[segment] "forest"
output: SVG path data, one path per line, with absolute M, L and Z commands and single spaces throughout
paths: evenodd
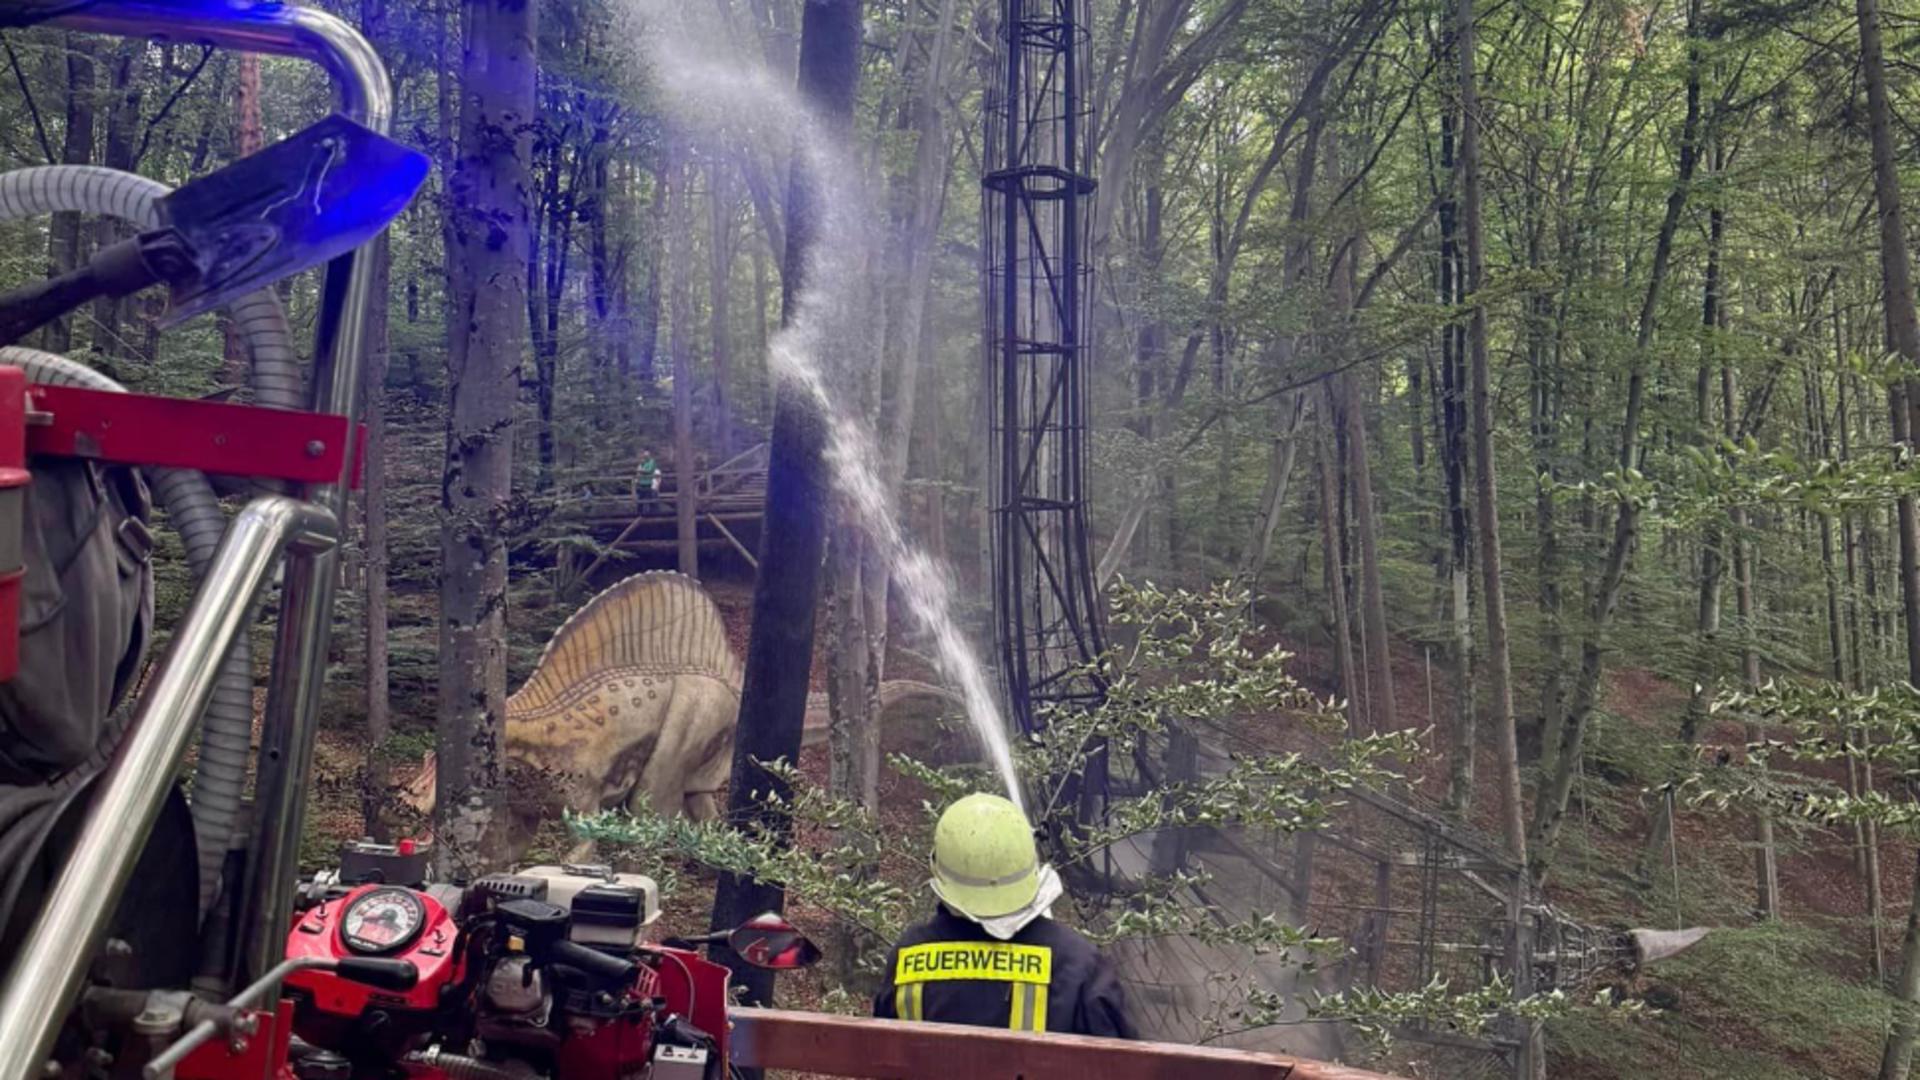
M 1184 1040 L 1287 1049 L 1420 1077 L 1506 1076 L 1517 1053 L 1533 1076 L 1908 1077 L 1920 1021 L 1920 512 L 1920 328 L 1912 266 L 1920 172 L 1920 5 L 1899 0 L 1081 0 L 1085 94 L 1086 484 L 1091 555 L 1117 654 L 1107 703 L 1012 748 L 1023 775 L 1088 775 L 1088 746 L 1128 747 L 1133 836 L 1232 826 L 1236 855 L 1182 840 L 1159 892 L 1079 898 L 1074 913 L 1103 943 L 1171 935 L 1342 975 L 1226 987 L 1168 1029 Z M 876 957 L 924 904 L 926 808 L 994 777 L 967 726 L 954 649 L 994 668 L 993 413 L 981 308 L 1002 0 L 318 0 L 372 40 L 396 85 L 394 136 L 433 159 L 428 187 L 379 243 L 364 409 L 369 432 L 309 812 L 309 851 L 422 827 L 416 789 L 437 790 L 434 842 L 464 870 L 496 864 L 510 851 L 508 699 L 586 598 L 635 572 L 678 569 L 715 597 L 746 670 L 729 812 L 713 823 L 645 812 L 543 822 L 535 851 L 562 851 L 581 832 L 669 883 L 669 922 L 752 914 L 780 896 L 830 947 L 825 969 L 779 985 L 810 1008 L 865 1012 Z M 0 168 L 92 163 L 180 184 L 295 132 L 331 108 L 324 78 L 296 61 L 38 28 L 1 35 Z M 159 296 L 98 301 L 29 339 L 147 393 L 247 400 L 249 357 L 235 322 L 211 315 L 162 336 Z M 1504 866 L 1559 927 L 1712 929 L 1702 943 L 1660 964 L 1488 982 L 1452 942 L 1485 929 L 1474 866 Z M 1321 868 L 1286 901 L 1195 899 L 1256 862 L 1300 867 L 1325 826 L 1317 851 L 1428 850 L 1423 897 L 1369 906 L 1374 873 Z M 0 223 L 0 283 L 10 288 L 76 267 L 122 227 L 66 213 Z M 1064 832 L 1053 858 L 1092 865 L 1121 834 Z M 186 604 L 185 566 L 159 560 L 161 627 Z M 305 278 L 279 287 L 296 329 L 309 326 L 323 298 Z M 890 679 L 947 686 L 938 706 L 892 707 Z M 801 751 L 801 701 L 824 706 L 824 736 Z M 1442 842 L 1477 854 L 1439 869 Z

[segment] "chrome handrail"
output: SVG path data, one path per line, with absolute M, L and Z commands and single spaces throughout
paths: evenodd
M 322 507 L 283 496 L 266 496 L 253 501 L 230 525 L 203 583 L 141 697 L 124 743 L 101 778 L 80 835 L 47 897 L 0 992 L 0 1080 L 41 1080 L 44 1058 L 81 983 L 164 802 L 212 692 L 222 658 L 237 635 L 245 631 L 282 555 L 289 549 L 311 555 L 336 547 L 338 520 Z
M 291 911 L 303 817 L 303 781 L 310 768 L 339 571 L 337 544 L 308 542 L 321 533 L 334 537 L 345 514 L 348 481 L 357 469 L 357 440 L 350 440 L 339 482 L 253 503 L 232 526 L 183 626 L 140 702 L 125 745 L 100 783 L 78 847 L 69 858 L 28 942 L 0 988 L 0 1080 L 39 1080 L 41 1060 L 137 859 L 152 820 L 127 818 L 127 810 L 164 797 L 179 761 L 175 752 L 167 768 L 131 769 L 135 747 L 184 747 L 207 700 L 197 681 L 210 680 L 233 630 L 225 633 L 191 673 L 177 657 L 191 630 L 209 619 L 244 627 L 243 611 L 232 609 L 236 573 L 249 574 L 244 599 L 256 598 L 262 579 L 291 543 L 294 554 L 284 574 L 276 648 L 256 773 L 255 832 L 251 839 L 238 971 L 242 982 L 256 981 L 280 962 Z M 394 98 L 387 71 L 369 42 L 349 24 L 324 12 L 276 2 L 249 7 L 211 5 L 201 0 L 98 0 L 50 22 L 65 29 L 197 44 L 306 59 L 321 65 L 334 83 L 341 113 L 383 135 L 390 129 Z M 313 411 L 360 419 L 359 387 L 373 283 L 370 262 L 351 253 L 328 265 L 316 327 L 310 400 Z M 264 559 L 257 556 L 262 529 L 287 530 Z
M 315 61 L 329 73 L 340 96 L 340 112 L 384 135 L 390 124 L 393 104 L 390 77 L 374 49 L 358 31 L 331 13 L 276 2 L 249 7 L 211 5 L 203 0 L 96 0 L 85 7 L 51 20 L 49 24 L 71 30 L 229 48 L 244 52 L 289 56 Z

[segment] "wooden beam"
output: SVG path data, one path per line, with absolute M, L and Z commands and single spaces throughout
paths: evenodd
M 757 571 L 759 566 L 757 559 L 724 523 L 719 517 L 709 513 L 706 518 L 723 536 L 746 561 Z
M 731 1057 L 733 1065 L 877 1080 L 1015 1080 L 1019 1078 L 1078 1080 L 1393 1080 L 1379 1074 L 1285 1056 L 1160 1043 L 1125 1041 L 1067 1035 L 1039 1035 L 988 1028 L 928 1023 L 913 1023 L 769 1009 L 745 1008 L 732 1011 Z
M 588 581 L 592 573 L 596 570 L 609 558 L 613 551 L 619 548 L 640 525 L 643 519 L 643 515 L 636 513 L 616 539 L 598 554 L 589 566 L 574 580 L 579 581 Z

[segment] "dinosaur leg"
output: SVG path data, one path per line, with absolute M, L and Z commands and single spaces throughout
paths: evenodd
M 695 821 L 712 820 L 720 815 L 718 796 L 726 787 L 731 773 L 739 701 L 737 692 L 730 685 L 710 681 L 701 689 L 705 707 L 699 712 L 704 722 L 693 734 L 691 741 L 695 748 L 694 764 L 686 780 L 686 814 Z
M 642 806 L 648 806 L 657 814 L 669 816 L 683 812 L 687 776 L 694 763 L 688 759 L 688 733 L 697 726 L 702 705 L 698 677 L 683 675 L 673 679 L 661 714 L 659 735 L 628 800 L 629 811 L 638 813 Z
M 712 820 L 720 815 L 718 796 L 726 789 L 731 772 L 733 749 L 732 729 L 730 727 L 706 742 L 704 763 L 693 771 L 686 782 L 686 811 L 689 817 L 696 821 Z

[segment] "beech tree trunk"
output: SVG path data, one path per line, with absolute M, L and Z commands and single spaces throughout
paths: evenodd
M 1332 633 L 1340 693 L 1345 697 L 1345 708 L 1350 736 L 1358 736 L 1361 726 L 1358 692 L 1358 679 L 1352 645 L 1353 636 L 1346 596 L 1345 571 L 1338 505 L 1337 479 L 1332 440 L 1327 437 L 1333 422 L 1327 417 L 1318 433 L 1317 463 L 1319 472 L 1321 537 L 1326 591 L 1332 613 Z
M 1461 110 L 1460 176 L 1461 224 L 1465 242 L 1464 287 L 1467 301 L 1472 305 L 1467 332 L 1479 555 L 1482 574 L 1482 601 L 1487 627 L 1486 667 L 1498 768 L 1503 830 L 1510 853 L 1523 864 L 1526 860 L 1524 812 L 1516 736 L 1498 508 L 1492 425 L 1492 394 L 1486 309 L 1478 294 L 1484 285 L 1485 267 L 1480 180 L 1480 129 L 1473 0 L 1459 0 L 1456 24 L 1459 90 Z
M 731 353 L 731 280 L 733 257 L 734 204 L 728 185 L 727 162 L 716 160 L 709 171 L 710 246 L 709 251 L 709 312 L 714 437 L 718 460 L 731 456 L 734 450 L 733 422 L 729 398 Z
M 388 780 L 383 750 L 391 729 L 388 623 L 388 580 L 389 554 L 385 447 L 385 387 L 390 357 L 388 296 L 391 284 L 391 254 L 389 237 L 384 235 L 366 250 L 373 261 L 374 281 L 362 382 L 363 420 L 367 429 L 362 467 L 363 575 L 366 653 L 365 700 L 367 737 L 362 799 L 363 826 L 367 835 L 384 840 L 387 834 L 384 813 Z
M 65 34 L 67 93 L 65 109 L 65 127 L 60 161 L 66 165 L 83 165 L 92 162 L 95 135 L 95 39 L 85 34 Z M 79 265 L 83 251 L 82 214 L 60 212 L 52 217 L 50 241 L 50 278 L 72 271 Z M 67 354 L 73 347 L 71 314 L 51 322 L 43 332 L 43 341 L 47 350 L 56 354 Z
M 234 103 L 236 131 L 235 158 L 243 158 L 259 151 L 264 144 L 260 106 L 261 90 L 261 57 L 252 53 L 242 53 L 238 56 Z M 250 359 L 244 337 L 230 320 L 224 320 L 223 358 L 220 380 L 225 386 L 236 387 L 247 385 Z M 363 25 L 369 25 L 365 15 L 379 15 L 378 11 L 367 11 L 372 5 L 363 4 Z M 369 337 L 369 351 L 379 346 Z M 376 297 L 385 297 L 383 288 L 375 293 Z
M 446 456 L 441 505 L 438 761 L 435 836 L 442 875 L 477 876 L 503 858 L 507 844 L 505 722 L 506 674 L 505 635 L 507 561 L 504 534 L 511 490 L 512 426 L 520 363 L 527 344 L 526 299 L 530 220 L 530 131 L 535 109 L 536 6 L 526 0 L 464 0 L 459 157 L 450 183 L 453 247 L 447 261 L 457 265 L 456 336 L 449 353 Z
M 653 187 L 648 214 L 649 225 L 646 233 L 647 255 L 647 277 L 641 300 L 641 311 L 635 333 L 638 339 L 637 362 L 640 394 L 643 398 L 651 396 L 657 387 L 657 354 L 662 307 L 663 263 L 666 257 L 666 234 L 668 227 L 668 172 L 672 166 L 665 160 L 654 165 Z
M 1267 477 L 1261 498 L 1262 513 L 1257 532 L 1237 575 L 1241 582 L 1257 595 L 1261 576 L 1271 555 L 1273 541 L 1285 513 L 1300 442 L 1299 431 L 1306 401 L 1305 394 L 1288 394 L 1275 410 L 1276 418 L 1285 417 L 1276 426 L 1269 458 Z
M 685 157 L 685 145 L 677 135 L 670 137 L 669 162 L 665 170 L 668 206 L 667 264 L 669 269 L 669 348 L 672 371 L 674 449 L 671 474 L 676 520 L 678 567 L 682 574 L 698 578 L 698 474 L 693 435 L 693 381 L 691 356 L 694 318 L 691 291 L 695 268 L 692 239 L 692 168 Z
M 112 54 L 109 64 L 109 101 L 101 164 L 110 169 L 130 171 L 133 167 L 145 80 L 139 77 L 148 45 L 145 41 L 130 41 L 119 45 Z M 93 302 L 93 345 L 96 352 L 109 361 L 132 355 L 135 351 L 123 329 L 123 318 L 135 298 L 104 297 Z M 102 218 L 94 226 L 97 247 L 107 247 L 129 233 L 125 225 Z
M 1450 627 L 1448 654 L 1453 691 L 1448 808 L 1463 818 L 1472 804 L 1476 776 L 1477 716 L 1470 586 L 1471 536 L 1467 472 L 1468 389 L 1466 382 L 1464 327 L 1452 322 L 1442 327 L 1438 409 L 1448 542 L 1443 562 Z M 1457 308 L 1465 298 L 1459 234 L 1457 113 L 1445 113 L 1440 119 L 1440 182 L 1449 185 L 1438 206 L 1439 239 L 1438 292 L 1441 305 Z
M 1528 851 L 1536 883 L 1544 880 L 1579 765 L 1586 727 L 1597 704 L 1609 633 L 1639 535 L 1640 504 L 1631 496 L 1617 499 L 1611 540 L 1599 575 L 1590 592 L 1588 626 L 1582 645 L 1581 661 L 1556 744 L 1543 748 L 1543 779 L 1536 800 Z M 1691 189 L 1697 165 L 1701 109 L 1700 0 L 1689 0 L 1687 15 L 1689 48 L 1685 117 L 1681 131 L 1677 172 L 1656 240 L 1647 284 L 1637 319 L 1636 337 L 1628 378 L 1618 466 L 1622 477 L 1632 475 L 1640 461 L 1640 428 L 1659 300 L 1669 271 L 1674 238 Z
M 1354 388 L 1355 380 L 1349 372 L 1336 379 L 1346 406 L 1340 410 L 1346 432 L 1348 475 L 1360 565 L 1359 591 L 1365 651 L 1368 665 L 1367 714 L 1373 732 L 1391 732 L 1399 728 L 1391 666 L 1391 640 L 1386 623 L 1369 448 L 1364 415 Z
M 1878 221 L 1887 339 L 1909 374 L 1904 385 L 1897 383 L 1890 390 L 1895 441 L 1910 442 L 1913 437 L 1911 408 L 1920 385 L 1920 314 L 1916 313 L 1911 262 L 1904 225 L 1890 105 L 1886 81 L 1878 0 L 1855 0 L 1861 47 L 1861 70 L 1866 89 Z M 1886 1042 L 1879 1075 L 1880 1080 L 1900 1080 L 1907 1075 L 1920 1022 L 1920 872 L 1917 868 L 1903 943 L 1893 1022 Z M 1903 494 L 1898 501 L 1900 567 L 1909 682 L 1920 686 L 1920 565 L 1920 529 L 1913 495 Z
M 758 762 L 796 759 L 800 747 L 808 691 L 829 499 L 824 424 L 801 388 L 784 379 L 776 386 L 767 499 L 728 805 L 731 821 L 754 821 L 778 837 L 790 834 L 791 818 L 767 805 L 768 794 L 786 795 L 785 787 Z M 822 128 L 818 137 L 844 142 L 850 138 L 859 67 L 862 24 L 862 0 L 807 0 L 803 12 L 798 87 Z M 783 281 L 784 319 L 790 322 L 797 314 L 796 300 L 808 287 L 808 260 L 821 238 L 823 177 L 814 175 L 805 154 L 796 154 L 789 189 Z M 711 924 L 715 929 L 732 928 L 759 913 L 784 909 L 785 891 L 776 884 L 724 873 L 717 886 Z M 729 965 L 747 1003 L 765 1005 L 773 1002 L 773 973 L 749 966 L 725 949 L 713 951 Z

